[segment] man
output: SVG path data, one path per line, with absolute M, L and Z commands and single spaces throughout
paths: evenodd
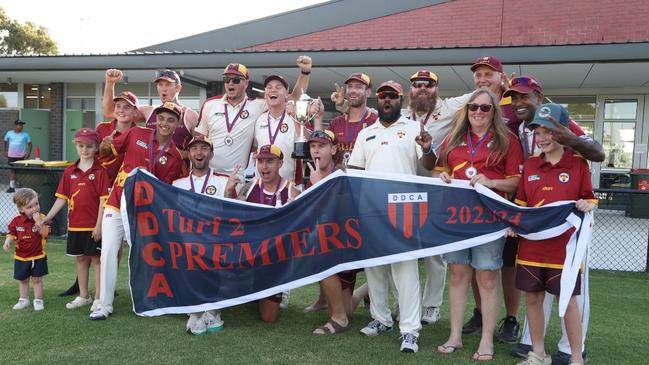
M 186 157 L 187 145 L 192 138 L 193 132 L 198 120 L 198 114 L 193 110 L 188 107 L 181 105 L 178 99 L 182 88 L 181 81 L 179 75 L 173 70 L 166 69 L 158 73 L 155 81 L 156 89 L 160 98 L 161 103 L 172 102 L 180 106 L 182 112 L 179 125 L 173 136 L 175 145 L 183 152 L 183 157 Z M 104 115 L 109 118 L 114 117 L 115 110 L 114 95 L 115 97 L 114 87 L 117 82 L 123 79 L 123 72 L 116 69 L 108 69 L 105 75 L 105 83 L 103 103 L 104 111 Z M 139 109 L 141 115 L 138 117 L 138 121 L 145 121 L 145 126 L 149 128 L 155 129 L 155 124 L 158 116 L 154 113 L 156 106 L 141 106 Z
M 102 224 L 102 238 L 100 288 L 100 308 L 90 313 L 90 320 L 105 320 L 113 311 L 113 303 L 118 267 L 117 263 L 118 250 L 125 236 L 125 232 L 120 213 L 120 202 L 126 177 L 134 168 L 142 168 L 146 169 L 159 179 L 170 184 L 183 174 L 184 163 L 179 151 L 173 141 L 173 135 L 180 121 L 182 112 L 179 106 L 172 102 L 166 102 L 155 110 L 157 121 L 155 130 L 142 127 L 135 127 L 128 130 L 117 138 L 113 139 L 109 145 L 105 138 L 100 147 L 100 153 L 108 151 L 115 156 L 124 155 L 122 165 L 114 183 L 107 201 Z
M 246 93 L 249 83 L 249 73 L 246 66 L 236 63 L 231 63 L 223 70 L 223 78 L 225 89 L 225 95 L 208 99 L 203 103 L 199 116 L 199 125 L 195 132 L 205 135 L 214 145 L 215 156 L 210 163 L 215 172 L 229 175 L 236 165 L 240 165 L 239 177 L 243 182 L 243 175 L 248 162 L 253 142 L 255 130 L 255 122 L 267 108 L 266 100 L 262 99 L 250 99 Z M 291 98 L 298 99 L 301 91 L 307 89 L 309 75 L 311 71 L 312 62 L 309 56 L 301 56 L 296 60 L 301 72 Z
M 417 174 L 417 166 L 420 161 L 425 169 L 431 170 L 435 162 L 435 156 L 432 147 L 432 138 L 422 124 L 411 121 L 401 115 L 403 89 L 401 85 L 393 81 L 386 81 L 377 88 L 379 122 L 375 123 L 359 132 L 355 145 L 348 163 L 348 167 L 372 171 L 396 173 L 413 175 Z M 399 324 L 402 341 L 400 349 L 403 352 L 418 352 L 418 333 L 421 328 L 421 315 L 418 264 L 416 259 L 393 264 L 374 267 L 365 269 L 370 295 L 370 309 L 373 320 L 365 328 L 361 329 L 361 333 L 368 336 L 374 336 L 384 332 L 391 332 L 393 324 L 388 301 L 389 275 L 391 271 L 398 294 L 400 314 Z
M 32 143 L 31 138 L 28 133 L 23 131 L 25 122 L 21 121 L 20 119 L 16 119 L 14 123 L 14 129 L 6 132 L 4 139 L 4 156 L 8 159 L 8 163 L 10 164 L 16 161 L 27 159 L 31 155 Z M 16 175 L 15 170 L 9 170 L 9 189 L 5 192 L 10 193 L 15 193 L 15 185 Z
M 188 176 L 174 181 L 173 186 L 207 196 L 214 197 L 224 197 L 226 192 L 231 187 L 227 184 L 235 178 L 231 178 L 213 173 L 209 163 L 213 156 L 213 148 L 210 140 L 201 135 L 198 135 L 192 139 L 188 145 L 188 157 L 191 163 L 192 168 Z M 204 312 L 191 313 L 186 326 L 186 331 L 191 334 L 196 335 L 201 335 L 205 333 L 217 332 L 223 329 L 224 323 L 218 310 L 212 310 Z M 235 182 L 232 187 L 237 184 Z
M 505 97 L 511 96 L 512 107 L 517 118 L 521 121 L 516 125 L 510 124 L 510 128 L 516 131 L 522 146 L 525 159 L 539 154 L 540 150 L 535 142 L 533 131 L 527 126 L 533 119 L 537 108 L 543 103 L 544 96 L 540 82 L 531 76 L 521 76 L 512 79 L 510 87 L 504 94 Z M 566 127 L 553 120 L 554 128 L 549 127 L 554 141 L 571 149 L 590 161 L 600 162 L 604 161 L 604 152 L 601 145 L 586 135 L 583 131 L 571 118 Z M 569 364 L 571 351 L 565 330 L 559 344 L 559 351 L 551 356 L 554 364 Z M 590 311 L 589 304 L 582 295 L 577 295 L 578 306 L 582 311 L 583 348 L 585 349 L 585 340 L 587 332 Z M 525 357 L 531 348 L 531 341 L 526 324 L 521 342 L 512 351 L 512 356 Z M 546 329 L 550 319 L 553 296 L 546 294 L 544 306 Z M 584 292 L 583 288 L 587 287 L 588 283 L 583 279 L 582 284 L 582 293 Z

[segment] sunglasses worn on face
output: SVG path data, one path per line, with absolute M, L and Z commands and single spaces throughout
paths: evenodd
M 378 92 L 377 95 L 378 99 L 389 99 L 394 100 L 399 99 L 400 95 L 399 97 L 398 93 L 392 92 Z
M 492 109 L 492 105 L 488 104 L 479 104 L 472 103 L 468 104 L 468 109 L 473 112 L 477 111 L 479 109 L 483 112 L 488 112 Z
M 412 87 L 417 89 L 422 87 L 429 88 L 436 86 L 436 82 L 435 82 L 431 80 L 416 80 L 411 83 L 411 85 Z
M 230 81 L 235 84 L 240 84 L 243 80 L 242 78 L 238 77 L 227 77 L 227 76 L 223 78 L 223 80 L 224 84 L 228 84 Z

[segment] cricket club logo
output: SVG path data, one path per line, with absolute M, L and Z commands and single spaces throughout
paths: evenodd
M 411 192 L 409 193 L 394 193 L 388 194 L 388 214 L 389 220 L 393 228 L 402 231 L 405 238 L 412 238 L 415 224 L 417 224 L 420 229 L 426 221 L 428 212 L 428 192 Z M 418 216 L 416 223 L 415 223 L 415 217 Z

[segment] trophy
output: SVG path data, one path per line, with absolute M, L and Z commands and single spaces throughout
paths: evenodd
M 300 132 L 294 144 L 294 149 L 291 155 L 292 159 L 308 159 L 310 154 L 309 152 L 307 141 L 304 135 L 304 125 L 315 116 L 309 113 L 309 107 L 313 99 L 306 94 L 302 88 L 300 97 L 295 104 L 296 108 L 296 117 L 297 121 L 300 125 Z

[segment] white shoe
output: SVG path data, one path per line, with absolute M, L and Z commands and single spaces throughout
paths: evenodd
M 527 359 L 518 363 L 517 365 L 550 365 L 552 364 L 552 360 L 551 356 L 546 354 L 545 357 L 541 357 L 532 351 L 529 351 L 528 354 Z
M 29 299 L 25 298 L 19 298 L 18 302 L 13 306 L 13 309 L 16 310 L 20 310 L 26 308 L 30 305 L 30 303 Z
M 43 300 L 41 299 L 34 299 L 33 303 L 33 307 L 35 311 L 40 311 L 45 309 Z
M 66 308 L 69 309 L 74 309 L 89 305 L 94 301 L 91 297 L 85 298 L 83 298 L 79 296 L 77 296 L 74 300 L 66 304 Z
M 216 311 L 208 311 L 202 314 L 201 320 L 205 323 L 207 333 L 208 332 L 211 333 L 218 332 L 222 330 L 224 326 L 224 322 L 220 316 L 220 311 Z
M 92 305 L 90 309 L 91 312 L 93 312 L 101 308 L 101 301 L 99 299 L 95 299 L 92 303 Z
M 104 320 L 108 319 L 108 318 L 112 312 L 112 308 L 107 307 L 109 306 L 104 307 L 102 304 L 101 308 L 95 311 L 91 312 L 90 317 L 91 320 Z
M 207 329 L 205 322 L 202 318 L 202 313 L 191 313 L 186 325 L 186 329 L 187 333 L 198 336 L 202 335 L 206 333 Z
M 290 291 L 286 291 L 282 293 L 282 300 L 280 304 L 280 308 L 283 309 L 287 309 L 289 304 Z
M 421 322 L 425 324 L 433 324 L 439 321 L 440 317 L 440 312 L 439 307 L 425 307 L 422 309 L 422 313 Z
M 400 349 L 401 352 L 415 353 L 418 352 L 418 338 L 415 334 L 411 333 L 404 333 L 401 337 L 402 341 Z

